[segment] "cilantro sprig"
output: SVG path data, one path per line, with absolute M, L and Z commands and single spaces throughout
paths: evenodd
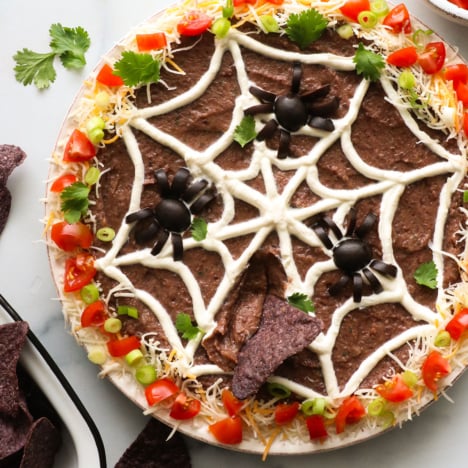
M 64 189 L 61 194 L 61 209 L 64 214 L 64 218 L 68 223 L 72 224 L 79 221 L 82 216 L 86 215 L 89 205 L 89 201 L 88 197 L 90 192 L 90 187 L 82 182 L 75 182 Z
M 51 40 L 49 44 L 51 52 L 39 53 L 25 47 L 13 56 L 16 64 L 14 68 L 15 76 L 16 80 L 24 85 L 34 84 L 39 89 L 44 89 L 49 87 L 56 79 L 56 72 L 54 66 L 55 59 L 58 57 L 65 68 L 72 70 L 80 69 L 84 67 L 86 63 L 85 54 L 89 47 L 91 42 L 88 34 L 82 27 L 71 28 L 62 26 L 59 22 L 50 26 L 49 33 Z
M 179 313 L 176 317 L 176 323 L 175 321 L 176 330 L 181 334 L 182 338 L 190 340 L 195 339 L 201 331 L 198 327 L 193 324 L 189 315 L 185 313 Z
M 414 278 L 417 284 L 427 287 L 431 289 L 436 289 L 437 285 L 437 277 L 438 271 L 434 261 L 431 261 L 421 264 L 416 270 L 414 274 Z
M 151 54 L 145 53 L 138 53 L 131 51 L 124 51 L 120 59 L 114 65 L 114 74 L 121 77 L 125 84 L 130 87 L 143 85 L 158 82 L 160 77 L 160 61 L 154 58 Z
M 358 46 L 353 61 L 356 65 L 356 71 L 358 75 L 361 75 L 365 78 L 371 81 L 376 81 L 379 79 L 381 72 L 385 66 L 384 60 L 382 56 L 368 49 L 367 50 L 361 42 Z
M 309 297 L 305 294 L 301 293 L 294 293 L 286 298 L 289 304 L 307 313 L 315 311 L 315 307 L 313 303 Z
M 234 132 L 233 139 L 243 147 L 250 142 L 256 138 L 257 134 L 255 128 L 255 119 L 250 115 L 246 115 L 242 120 L 236 128 Z
M 290 40 L 297 43 L 301 49 L 304 49 L 319 38 L 328 25 L 327 19 L 318 11 L 312 8 L 312 9 L 305 10 L 298 14 L 294 13 L 289 16 L 286 27 L 286 33 Z

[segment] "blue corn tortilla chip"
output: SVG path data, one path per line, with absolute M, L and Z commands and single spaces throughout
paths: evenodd
M 176 432 L 168 439 L 171 429 L 152 417 L 135 440 L 125 452 L 115 466 L 115 468 L 191 468 L 190 456 L 184 440 L 181 434 Z
M 18 380 L 17 375 L 17 364 L 26 339 L 26 335 L 29 328 L 27 322 L 15 322 L 2 325 L 0 325 L 0 414 L 14 417 L 20 408 L 20 397 Z
M 61 441 L 60 433 L 54 425 L 46 417 L 42 417 L 33 422 L 25 444 L 21 461 L 20 468 L 47 468 L 53 466 L 55 455 L 60 445 Z
M 16 167 L 22 163 L 26 157 L 26 155 L 22 149 L 13 145 L 0 145 L 0 235 L 6 224 L 10 210 L 11 204 L 11 195 L 6 185 L 8 178 L 15 167 Z

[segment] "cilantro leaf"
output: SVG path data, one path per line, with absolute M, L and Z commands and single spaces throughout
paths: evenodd
M 201 241 L 205 239 L 208 231 L 208 226 L 205 220 L 201 218 L 194 218 L 191 228 L 192 236 L 196 241 Z
M 294 293 L 288 297 L 287 300 L 289 304 L 307 313 L 310 312 L 314 312 L 315 308 L 311 300 L 306 294 L 300 293 Z
M 296 42 L 302 50 L 320 37 L 328 24 L 326 18 L 318 11 L 312 8 L 312 9 L 302 11 L 301 13 L 296 14 L 294 13 L 289 16 L 286 27 L 286 33 L 291 41 Z
M 61 208 L 64 214 L 65 220 L 69 223 L 74 223 L 80 220 L 81 216 L 87 213 L 89 204 L 88 195 L 89 197 L 90 188 L 81 182 L 75 182 L 63 190 L 61 194 Z
M 352 61 L 356 64 L 356 71 L 358 75 L 363 75 L 367 79 L 371 81 L 376 81 L 379 79 L 382 69 L 386 66 L 382 56 L 371 51 L 365 48 L 363 44 L 359 43 L 356 53 Z
M 52 51 L 59 55 L 61 61 L 64 66 L 69 69 L 80 69 L 86 64 L 85 53 L 88 49 L 90 45 L 90 41 L 88 33 L 82 27 L 71 28 L 63 26 L 59 23 L 52 25 L 49 30 L 50 35 L 52 39 L 50 45 Z
M 13 57 L 16 63 L 14 70 L 16 80 L 25 85 L 33 84 L 39 89 L 43 89 L 48 87 L 55 81 L 56 73 L 53 64 L 55 57 L 55 53 L 37 53 L 29 49 L 25 48 L 22 50 L 17 52 Z
M 416 270 L 414 274 L 414 278 L 417 284 L 425 286 L 431 289 L 435 289 L 437 286 L 437 277 L 438 271 L 435 264 L 431 259 L 431 261 L 421 264 Z
M 237 142 L 243 147 L 248 143 L 255 139 L 257 135 L 255 128 L 255 121 L 253 116 L 249 115 L 244 117 L 240 123 L 236 128 L 234 132 L 233 139 Z
M 182 338 L 190 340 L 196 338 L 201 331 L 198 327 L 193 325 L 191 319 L 189 315 L 185 313 L 179 313 L 176 318 L 176 322 L 175 324 L 177 331 L 181 334 Z
M 127 86 L 135 86 L 158 82 L 160 75 L 160 62 L 153 58 L 152 54 L 142 53 L 138 53 L 131 51 L 124 51 L 120 60 L 114 64 L 114 74 L 121 77 Z

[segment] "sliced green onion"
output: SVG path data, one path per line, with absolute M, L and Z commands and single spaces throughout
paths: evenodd
M 451 337 L 449 332 L 445 330 L 441 330 L 436 336 L 435 338 L 434 345 L 437 347 L 446 347 L 450 345 L 451 341 Z
M 410 387 L 414 387 L 417 383 L 418 381 L 418 377 L 414 372 L 409 370 L 405 370 L 401 375 L 404 382 L 404 383 Z
M 93 144 L 97 144 L 101 142 L 104 136 L 104 132 L 105 124 L 104 120 L 100 116 L 95 116 L 88 120 L 86 124 L 86 129 L 88 138 Z
M 149 365 L 143 365 L 137 368 L 135 373 L 135 377 L 140 384 L 144 385 L 148 385 L 152 383 L 156 380 L 157 376 L 157 374 L 156 370 L 154 366 L 147 364 Z
M 125 356 L 125 360 L 129 366 L 136 366 L 143 358 L 144 357 L 142 351 L 139 349 L 135 349 L 126 354 Z
M 395 417 L 392 411 L 388 410 L 384 411 L 379 415 L 381 419 L 383 428 L 388 428 L 392 427 L 395 423 Z
M 337 28 L 337 32 L 340 37 L 347 40 L 354 36 L 354 32 L 352 26 L 347 23 L 342 25 Z
M 122 323 L 120 319 L 113 317 L 109 317 L 111 318 L 106 319 L 104 323 L 104 329 L 106 332 L 113 333 L 113 334 L 117 333 L 121 330 L 122 326 Z
M 468 203 L 468 190 L 465 190 L 463 193 L 463 201 L 464 203 Z
M 386 407 L 386 403 L 385 399 L 381 397 L 377 397 L 377 398 L 371 401 L 368 406 L 367 409 L 368 414 L 375 417 L 379 416 L 384 412 Z
M 385 0 L 374 0 L 370 2 L 370 10 L 374 13 L 379 17 L 382 17 L 387 15 L 389 11 L 389 7 L 387 1 Z
M 306 416 L 315 415 L 321 415 L 325 412 L 326 406 L 326 399 L 318 397 L 320 398 L 317 398 L 306 400 L 301 404 L 301 410 Z
M 88 352 L 87 357 L 89 361 L 97 365 L 101 365 L 105 363 L 107 359 L 107 355 L 105 349 L 102 347 L 92 347 Z
M 91 283 L 81 288 L 80 293 L 81 298 L 86 304 L 90 304 L 98 300 L 99 296 L 99 290 L 97 286 L 93 283 Z
M 398 78 L 398 84 L 402 89 L 409 90 L 414 88 L 416 84 L 416 79 L 413 73 L 409 70 L 405 70 L 403 71 L 402 71 Z
M 109 227 L 104 227 L 99 229 L 96 233 L 96 237 L 101 241 L 106 242 L 110 242 L 114 239 L 116 234 L 114 230 L 115 229 L 113 229 Z
M 377 25 L 378 21 L 378 16 L 374 13 L 371 11 L 363 11 L 359 13 L 358 17 L 358 21 L 360 25 L 364 28 L 369 29 L 373 28 Z
M 285 386 L 278 383 L 273 382 L 269 382 L 267 385 L 268 392 L 274 397 L 282 399 L 287 398 L 291 395 L 291 391 L 286 387 Z
M 418 29 L 413 33 L 412 37 L 413 43 L 417 46 L 415 47 L 423 48 L 425 45 L 425 39 L 427 39 L 423 36 L 430 36 L 434 33 L 433 32 L 432 30 L 428 30 Z
M 90 186 L 95 184 L 98 182 L 100 175 L 100 171 L 97 167 L 93 166 L 91 166 L 87 171 L 85 175 L 85 183 Z
M 127 315 L 133 318 L 137 319 L 139 315 L 138 312 L 137 308 L 132 306 L 126 305 L 119 305 L 117 309 L 118 316 L 119 315 Z
M 274 33 L 279 31 L 279 25 L 276 19 L 271 15 L 261 15 L 259 18 L 262 26 L 265 32 L 268 33 Z
M 225 17 L 220 17 L 214 22 L 211 28 L 211 32 L 218 38 L 224 38 L 227 34 L 228 33 L 231 26 L 231 22 Z
M 110 95 L 105 91 L 101 91 L 96 94 L 95 99 L 95 103 L 97 107 L 101 109 L 105 109 L 110 103 Z

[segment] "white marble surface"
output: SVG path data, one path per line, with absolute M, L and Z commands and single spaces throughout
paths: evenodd
M 41 240 L 43 207 L 40 201 L 43 196 L 48 167 L 47 159 L 52 149 L 61 123 L 81 82 L 97 61 L 129 28 L 172 2 L 168 0 L 81 0 L 77 2 L 54 0 L 0 0 L 0 106 L 1 111 L 0 142 L 19 145 L 26 151 L 28 158 L 22 166 L 15 170 L 8 184 L 13 197 L 11 214 L 5 230 L 0 237 L 0 291 L 25 318 L 56 360 L 94 418 L 104 440 L 109 468 L 115 463 L 146 422 L 139 409 L 124 397 L 108 381 L 98 379 L 96 367 L 88 362 L 82 350 L 66 332 L 49 271 L 45 246 Z M 404 427 L 362 444 L 330 453 L 283 458 L 271 457 L 263 463 L 258 456 L 241 454 L 208 446 L 189 440 L 194 468 L 220 467 L 231 468 L 241 465 L 245 468 L 264 467 L 304 467 L 309 466 L 359 468 L 363 466 L 447 468 L 465 466 L 468 453 L 466 434 L 468 411 L 468 375 L 464 375 L 448 393 L 455 403 L 442 399 Z M 57 63 L 57 79 L 50 89 L 40 92 L 33 87 L 24 87 L 14 80 L 12 57 L 17 50 L 27 47 L 37 51 L 46 51 L 48 47 L 48 29 L 54 21 L 73 28 L 80 25 L 89 32 L 93 44 L 87 54 L 88 65 L 83 72 L 75 73 L 65 70 Z M 459 47 L 463 55 L 468 59 L 468 29 L 439 18 L 421 1 L 406 1 L 411 10 L 430 27 L 442 34 L 448 41 Z

